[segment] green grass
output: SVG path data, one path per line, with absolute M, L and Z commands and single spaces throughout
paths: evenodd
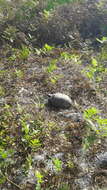
M 56 0 L 50 1 L 52 0 L 47 0 L 47 5 L 46 10 L 48 10 L 48 11 L 55 8 L 56 6 L 61 5 L 67 3 L 79 2 L 81 0 Z

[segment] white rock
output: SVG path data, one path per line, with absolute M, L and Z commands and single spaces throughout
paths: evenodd
M 68 113 L 64 112 L 66 113 L 62 112 L 59 112 L 58 115 L 68 119 L 70 119 L 76 122 L 83 121 L 83 119 L 82 114 L 78 113 Z

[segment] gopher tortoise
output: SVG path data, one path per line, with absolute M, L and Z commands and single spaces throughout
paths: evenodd
M 69 96 L 62 93 L 58 93 L 60 92 L 53 94 L 49 94 L 48 97 L 48 104 L 49 106 L 61 109 L 66 109 L 70 108 L 71 104 L 72 106 L 72 101 L 70 97 Z

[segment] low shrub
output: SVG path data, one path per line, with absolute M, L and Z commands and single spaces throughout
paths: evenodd
M 50 45 L 57 45 L 64 46 L 64 44 L 68 45 L 69 43 L 72 46 L 80 47 L 81 41 L 85 41 L 86 39 L 90 39 L 93 41 L 91 42 L 96 41 L 97 36 L 99 38 L 103 36 L 106 31 L 106 27 L 105 26 L 107 22 L 107 11 L 101 11 L 104 9 L 100 6 L 94 1 L 82 1 L 78 1 L 67 4 L 65 4 L 57 6 L 54 10 L 50 11 L 49 12 L 47 19 L 46 18 L 43 12 L 41 14 L 37 19 L 33 20 L 33 21 L 32 25 L 36 27 L 34 27 L 34 31 L 31 31 L 31 35 L 37 40 L 31 42 L 35 45 L 43 46 L 46 43 Z
M 19 32 L 23 32 L 30 43 L 27 44 L 31 44 L 35 47 L 36 46 L 43 47 L 45 43 L 46 44 L 53 45 L 60 45 L 62 48 L 65 44 L 71 46 L 75 48 L 81 48 L 81 42 L 86 41 L 84 40 L 89 39 L 93 42 L 96 41 L 96 38 L 100 38 L 106 34 L 107 30 L 107 13 L 106 9 L 104 9 L 106 1 L 107 0 L 104 0 L 102 4 L 94 0 L 91 1 L 87 0 L 88 1 L 83 0 L 79 1 L 77 0 L 69 1 L 69 3 L 65 3 L 66 2 L 65 0 L 63 5 L 62 1 L 54 7 L 54 3 L 52 9 L 47 8 L 49 4 L 50 1 L 45 0 L 45 1 L 42 0 L 34 2 L 33 0 L 30 0 L 29 3 L 26 1 L 18 5 L 12 7 L 12 5 L 10 6 L 12 9 L 13 16 L 9 16 L 3 20 L 3 18 L 0 24 L 2 26 L 1 29 L 0 34 L 3 34 L 3 32 L 8 30 L 8 27 L 12 27 L 16 28 Z M 16 44 L 15 42 L 13 45 Z

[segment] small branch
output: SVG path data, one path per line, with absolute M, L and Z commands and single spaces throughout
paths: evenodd
M 5 176 L 8 182 L 9 182 L 21 190 L 23 189 L 18 185 L 12 181 L 6 176 Z
M 4 175 L 1 171 L 2 176 L 4 176 L 8 182 L 15 186 L 21 190 L 23 189 L 18 185 L 12 181 L 6 176 L 8 175 Z

